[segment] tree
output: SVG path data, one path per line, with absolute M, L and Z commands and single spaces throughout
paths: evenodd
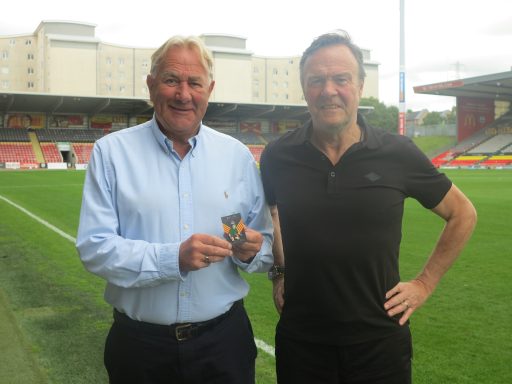
M 456 117 L 457 119 L 456 112 L 456 107 L 454 106 L 448 114 L 447 112 L 446 119 L 446 123 L 449 124 L 455 124 L 456 122 Z
M 432 111 L 434 112 L 429 112 L 423 120 L 423 125 L 427 126 L 432 125 L 438 125 L 443 123 L 443 119 L 440 112 L 438 112 Z
M 374 109 L 366 114 L 365 113 L 365 118 L 369 125 L 387 130 L 387 131 L 396 133 L 398 130 L 398 108 L 394 106 L 387 106 L 375 98 L 372 97 L 368 98 L 361 98 L 360 103 L 361 106 L 370 106 Z

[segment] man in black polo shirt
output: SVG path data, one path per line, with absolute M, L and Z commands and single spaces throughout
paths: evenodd
M 344 31 L 319 36 L 304 53 L 300 65 L 301 83 L 312 121 L 267 146 L 261 158 L 261 169 L 266 196 L 270 205 L 275 226 L 274 256 L 276 264 L 269 274 L 274 283 L 274 299 L 281 316 L 276 332 L 276 363 L 278 383 L 376 383 L 403 384 L 411 382 L 411 364 L 412 350 L 408 319 L 427 299 L 467 242 L 476 223 L 476 212 L 470 201 L 444 174 L 439 173 L 424 154 L 406 137 L 391 134 L 368 126 L 357 112 L 365 77 L 362 53 Z M 399 282 L 399 253 L 404 200 L 411 196 L 445 220 L 446 224 L 423 270 L 411 281 Z

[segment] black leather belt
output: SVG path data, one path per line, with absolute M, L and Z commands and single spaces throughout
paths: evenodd
M 134 320 L 125 314 L 120 312 L 116 309 L 114 309 L 114 319 L 117 323 L 145 333 L 148 333 L 156 335 L 173 336 L 178 341 L 185 341 L 193 338 L 216 326 L 229 316 L 238 308 L 243 307 L 243 300 L 236 301 L 229 310 L 223 314 L 210 320 L 192 323 L 179 323 L 168 325 L 161 325 Z

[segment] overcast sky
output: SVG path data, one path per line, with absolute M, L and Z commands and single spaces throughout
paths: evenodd
M 76 1 L 40 0 L 5 0 L 0 15 L 0 35 L 13 35 L 34 32 L 41 20 L 69 20 L 96 24 L 96 37 L 104 42 L 139 47 L 157 47 L 173 34 L 223 33 L 247 38 L 247 48 L 257 55 L 272 56 L 300 55 L 316 36 L 334 29 L 346 29 L 356 44 L 371 51 L 372 60 L 379 62 L 379 99 L 388 105 L 398 105 L 400 0 L 256 0 L 252 1 L 236 0 L 147 1 L 91 0 Z M 469 1 L 465 0 L 405 0 L 406 108 L 416 110 L 426 108 L 432 111 L 442 111 L 456 104 L 453 97 L 413 94 L 414 86 L 508 71 L 512 70 L 512 0 Z

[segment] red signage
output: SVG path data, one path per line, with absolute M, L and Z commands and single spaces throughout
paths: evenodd
M 495 113 L 494 108 L 494 100 L 490 99 L 486 99 L 462 97 L 457 97 L 457 123 L 458 141 L 461 141 L 483 128 L 487 126 L 494 121 Z

